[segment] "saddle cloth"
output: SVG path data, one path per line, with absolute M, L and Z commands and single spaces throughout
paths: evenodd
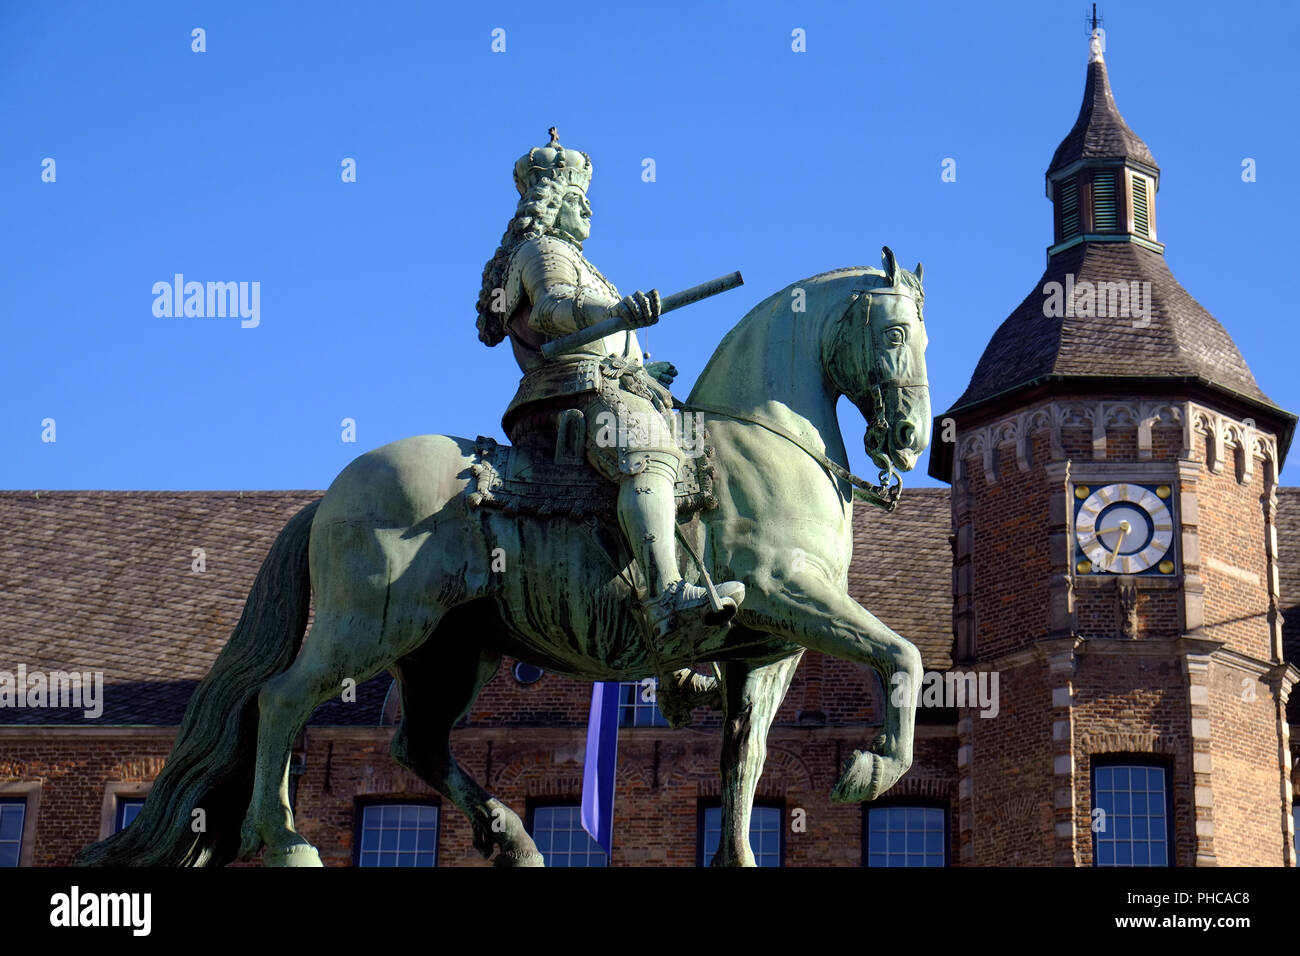
M 594 470 L 578 446 L 566 448 L 563 413 L 553 451 L 543 446 L 514 446 L 501 444 L 489 437 L 479 436 L 475 442 L 475 461 L 469 469 L 473 480 L 466 494 L 472 507 L 489 507 L 507 512 L 545 517 L 595 518 L 616 523 L 618 485 Z M 715 469 L 711 460 L 713 449 L 706 445 L 702 455 L 684 457 L 675 488 L 678 516 L 714 508 L 718 504 L 713 492 Z

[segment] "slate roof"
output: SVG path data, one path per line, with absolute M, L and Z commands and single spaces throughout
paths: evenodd
M 30 671 L 103 671 L 104 714 L 89 721 L 80 709 L 67 711 L 0 708 L 0 724 L 178 725 L 192 691 L 211 665 L 237 621 L 254 576 L 277 534 L 292 515 L 323 492 L 315 491 L 203 492 L 143 491 L 0 492 L 0 669 L 14 674 L 20 662 Z M 849 591 L 880 619 L 920 647 L 927 669 L 949 667 L 952 641 L 948 493 L 945 488 L 908 489 L 893 516 L 861 503 L 854 509 L 855 553 Z M 378 724 L 390 679 L 385 672 L 361 687 L 355 705 L 332 701 L 317 709 L 312 724 Z M 204 548 L 206 571 L 192 572 L 193 548 Z
M 1109 377 L 1151 380 L 1198 378 L 1275 408 L 1274 403 L 1263 393 L 1237 347 L 1223 326 L 1181 286 L 1172 274 L 1162 254 L 1128 242 L 1086 242 L 1052 256 L 1039 282 L 992 336 L 964 393 L 953 406 L 954 411 L 1046 376 Z M 1076 289 L 1081 282 L 1150 282 L 1150 326 L 1134 327 L 1135 317 L 1045 316 L 1046 283 L 1065 283 L 1072 273 Z
M 105 713 L 97 720 L 88 720 L 81 709 L 68 711 L 0 708 L 0 724 L 178 724 L 194 687 L 210 666 L 237 621 L 253 579 L 277 533 L 294 513 L 323 492 L 311 491 L 209 492 L 109 491 L 0 492 L 0 669 L 14 673 L 21 662 L 29 671 L 103 671 Z M 322 706 L 314 722 L 375 723 L 387 686 L 386 675 L 382 686 L 359 688 L 357 704 Z M 203 548 L 206 568 L 201 574 L 192 570 L 193 548 Z M 345 711 L 329 720 L 332 708 Z
M 1080 160 L 1098 158 L 1127 158 L 1155 168 L 1156 162 L 1146 144 L 1128 127 L 1118 109 L 1110 88 L 1105 62 L 1098 60 L 1089 63 L 1083 98 L 1076 122 L 1055 152 L 1047 172 L 1047 176 Z

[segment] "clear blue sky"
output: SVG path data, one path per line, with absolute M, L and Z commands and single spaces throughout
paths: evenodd
M 685 395 L 720 336 L 756 302 L 796 279 L 842 265 L 878 265 L 881 244 L 926 267 L 929 368 L 936 411 L 960 395 L 989 336 L 1040 277 L 1051 226 L 1042 173 L 1080 107 L 1087 53 L 1083 2 L 877 3 L 21 3 L 0 3 L 0 322 L 0 487 L 12 489 L 323 489 L 356 454 L 412 433 L 493 434 L 519 375 L 507 348 L 485 349 L 473 330 L 480 276 L 516 204 L 510 167 L 551 126 L 594 158 L 592 260 L 624 291 L 655 287 L 667 292 L 740 268 L 744 288 L 669 316 L 645 337 L 654 356 L 676 362 Z M 1158 229 L 1175 276 L 1229 329 L 1265 392 L 1285 409 L 1300 410 L 1294 287 L 1298 80 L 1296 3 L 1111 2 L 1103 4 L 1109 73 L 1120 109 L 1162 166 Z M 179 272 L 196 281 L 260 281 L 260 326 L 244 330 L 237 319 L 155 318 L 152 285 Z M 853 469 L 867 475 L 860 414 L 844 404 L 840 415 Z M 342 158 L 356 158 L 358 182 L 341 182 Z M 1242 158 L 1258 161 L 1258 182 L 1241 182 Z M 1292 455 L 1283 483 L 1300 485 L 1300 455 Z M 357 443 L 340 441 L 343 418 L 356 419 Z M 940 181 L 943 158 L 957 160 L 957 182 Z M 57 443 L 41 442 L 41 421 L 56 419 Z M 192 28 L 206 29 L 206 53 L 191 52 Z M 806 30 L 807 53 L 791 52 L 792 29 Z M 642 158 L 656 159 L 657 182 L 642 182 Z M 43 158 L 56 160 L 56 183 L 41 182 Z M 506 52 L 493 54 L 491 30 L 506 30 Z M 908 484 L 931 484 L 922 458 Z

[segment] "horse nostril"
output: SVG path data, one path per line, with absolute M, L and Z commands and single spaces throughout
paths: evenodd
M 916 431 L 914 426 L 907 422 L 900 422 L 896 430 L 900 448 L 910 448 L 914 442 Z

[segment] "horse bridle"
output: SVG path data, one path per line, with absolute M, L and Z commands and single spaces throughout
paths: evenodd
M 868 425 L 868 434 L 878 430 L 884 434 L 887 466 L 879 472 L 880 486 L 886 489 L 887 500 L 895 505 L 901 490 L 901 477 L 894 468 L 888 456 L 893 440 L 893 430 L 885 415 L 884 389 L 919 388 L 928 388 L 928 380 L 891 380 L 883 383 L 879 362 L 867 371 L 868 393 L 874 412 L 873 418 Z M 847 321 L 864 300 L 866 305 L 861 310 L 864 325 L 869 325 L 871 318 L 872 296 L 891 295 L 906 296 L 914 303 L 919 321 L 924 322 L 916 296 L 911 289 L 895 287 L 877 288 L 856 290 L 851 294 L 844 313 L 840 319 L 832 346 L 833 353 L 840 354 L 839 343 L 846 333 Z M 891 477 L 894 483 L 889 485 Z
M 692 401 L 687 408 L 704 412 L 759 426 L 789 441 L 816 461 L 834 478 L 842 479 L 859 490 L 868 502 L 891 512 L 896 508 L 902 492 L 902 478 L 887 457 L 887 467 L 880 470 L 877 484 L 873 484 L 855 475 L 842 465 L 809 447 L 798 437 L 774 423 L 748 417 L 731 410 Z M 881 383 L 879 370 L 874 368 L 868 372 L 869 393 L 874 409 L 874 420 L 869 423 L 869 431 L 880 427 L 888 437 L 892 431 L 884 415 L 883 388 L 928 387 L 928 381 Z M 870 321 L 871 296 L 876 295 L 906 295 L 915 302 L 916 298 L 909 289 L 879 289 L 857 290 L 851 294 L 847 307 L 837 325 L 837 330 L 831 347 L 834 352 L 844 332 L 845 323 L 862 296 L 866 296 L 866 323 Z

